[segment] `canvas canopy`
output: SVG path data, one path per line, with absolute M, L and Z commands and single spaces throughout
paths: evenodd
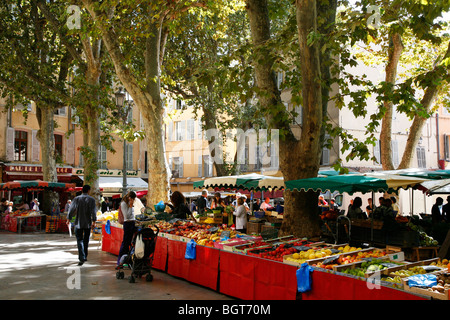
M 75 188 L 75 184 L 70 183 L 52 182 L 38 180 L 34 180 L 32 181 L 12 181 L 0 184 L 0 190 L 10 190 L 27 188 L 32 189 L 62 189 Z
M 330 192 L 337 191 L 344 193 L 352 194 L 356 192 L 360 192 L 364 193 L 371 192 L 378 192 L 395 191 L 401 188 L 406 189 L 413 187 L 425 181 L 427 179 L 390 174 L 379 172 L 381 173 L 357 174 L 347 174 L 334 176 L 320 177 L 286 181 L 285 184 L 287 190 L 307 191 L 310 190 L 323 192 L 330 191 Z

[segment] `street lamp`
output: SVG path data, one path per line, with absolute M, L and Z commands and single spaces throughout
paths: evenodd
M 123 91 L 122 87 L 119 87 L 117 92 L 115 93 L 117 110 L 118 114 L 122 119 L 125 125 L 127 121 L 129 109 L 125 102 L 125 98 L 126 94 Z M 123 137 L 123 171 L 122 169 L 123 176 L 123 180 L 122 197 L 124 197 L 127 193 L 127 162 L 126 164 L 127 156 L 127 143 L 125 137 Z

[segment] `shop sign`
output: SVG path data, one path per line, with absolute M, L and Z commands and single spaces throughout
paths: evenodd
M 99 176 L 109 176 L 113 177 L 118 176 L 122 176 L 122 170 L 111 169 L 111 170 L 106 169 L 104 170 L 99 170 L 98 173 Z M 133 177 L 137 177 L 138 175 L 138 171 L 140 170 L 127 170 L 127 176 Z M 77 175 L 84 175 L 84 169 L 82 168 L 77 168 L 75 169 L 74 170 L 74 174 Z
M 5 169 L 6 172 L 11 172 L 30 173 L 40 173 L 44 172 L 42 166 L 25 166 L 15 165 L 13 166 L 6 166 Z M 72 168 L 70 167 L 58 167 L 56 168 L 57 174 L 68 173 L 72 174 Z

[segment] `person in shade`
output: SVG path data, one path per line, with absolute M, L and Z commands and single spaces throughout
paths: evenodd
M 91 188 L 89 185 L 84 185 L 82 189 L 82 194 L 74 198 L 69 208 L 67 216 L 67 224 L 70 224 L 71 219 L 75 216 L 74 231 L 77 242 L 79 266 L 83 265 L 86 260 L 87 262 L 89 240 L 90 234 L 95 225 L 97 208 L 95 199 L 89 195 Z

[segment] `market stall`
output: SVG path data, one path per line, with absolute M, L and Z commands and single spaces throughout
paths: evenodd
M 153 267 L 169 274 L 237 298 L 251 300 L 336 299 L 367 300 L 371 299 L 394 300 L 449 299 L 450 283 L 439 296 L 431 286 L 429 293 L 418 290 L 410 278 L 425 273 L 431 276 L 440 277 L 448 273 L 448 260 L 436 259 L 413 261 L 400 248 L 392 246 L 370 246 L 354 247 L 349 243 L 337 245 L 317 240 L 300 239 L 293 236 L 279 237 L 275 234 L 241 234 L 224 225 L 211 225 L 185 220 L 163 221 L 158 219 L 145 222 L 147 227 L 157 224 L 159 232 Z M 352 178 L 341 175 L 328 175 L 327 181 L 315 181 L 300 189 L 312 188 L 323 190 L 336 187 L 343 192 L 354 192 L 380 190 L 395 190 L 414 187 L 426 180 L 423 178 L 393 175 L 367 175 L 351 174 Z M 120 232 L 121 227 L 112 220 L 109 227 L 110 231 L 103 233 L 103 250 L 111 253 L 117 252 L 121 242 L 116 239 Z M 311 287 L 304 291 L 299 284 L 304 280 L 304 275 L 300 272 L 307 265 L 311 270 Z M 186 256 L 188 244 L 195 242 L 196 257 L 191 259 Z M 256 180 L 249 179 L 239 186 L 248 186 Z M 234 186 L 229 179 L 226 187 Z M 200 187 L 215 186 L 207 183 Z M 331 180 L 335 181 L 335 185 L 327 184 Z
M 23 231 L 41 231 L 44 224 L 47 232 L 50 230 L 54 232 L 60 226 L 65 225 L 60 222 L 58 217 L 49 217 L 41 211 L 37 206 L 31 209 L 17 209 L 7 214 L 2 214 L 1 228 L 8 231 L 21 233 Z M 28 192 L 40 192 L 44 190 L 52 190 L 58 192 L 63 192 L 75 187 L 75 184 L 58 182 L 51 182 L 38 180 L 36 181 L 12 181 L 0 184 L 0 191 L 11 192 L 15 191 Z
M 421 265 L 427 264 L 434 267 L 433 272 L 441 273 L 446 272 L 448 261 L 421 261 L 417 263 L 397 260 L 401 253 L 389 254 L 386 249 L 342 247 L 330 244 L 289 237 L 266 239 L 229 232 L 225 229 L 218 229 L 208 233 L 207 229 L 190 221 L 179 221 L 172 223 L 155 221 L 161 230 L 154 256 L 153 267 L 169 274 L 240 299 L 251 300 L 337 299 L 365 300 L 414 300 L 431 299 L 431 295 L 413 292 L 408 286 L 406 277 L 393 281 L 394 273 L 407 272 L 411 276 L 415 275 L 414 271 Z M 365 270 L 362 277 L 351 274 L 349 270 L 361 269 L 361 264 L 369 258 L 381 260 L 389 265 L 390 274 L 384 271 L 375 284 L 368 280 L 375 274 Z M 109 239 L 120 235 L 121 226 L 113 223 L 109 227 L 109 232 L 104 228 L 102 250 L 113 253 L 118 251 L 119 241 Z M 305 263 L 312 268 L 311 276 L 312 286 L 310 290 L 303 292 L 298 291 L 299 271 Z M 195 259 L 186 259 L 186 247 L 191 240 L 197 242 Z M 203 237 L 216 238 L 217 234 L 220 238 L 212 242 L 201 242 Z M 445 292 L 438 298 L 448 300 L 448 288 Z M 334 258 L 333 264 L 326 264 L 330 258 Z M 221 238 L 222 233 L 227 236 Z

